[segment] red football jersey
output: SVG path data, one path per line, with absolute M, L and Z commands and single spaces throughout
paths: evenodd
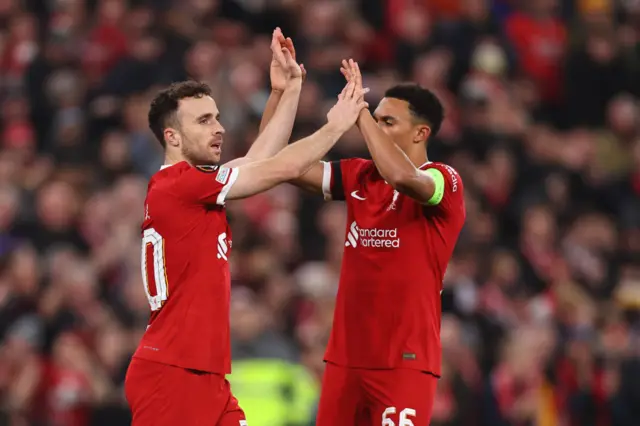
M 213 166 L 192 167 L 186 161 L 162 169 L 151 178 L 145 202 L 145 216 L 142 228 L 142 275 L 151 308 L 149 324 L 134 357 L 186 368 L 221 374 L 229 374 L 231 365 L 229 320 L 230 278 L 228 259 L 231 247 L 231 234 L 224 207 L 225 197 L 238 176 L 238 169 Z
M 378 369 L 391 368 L 410 368 L 440 374 L 441 360 L 440 328 L 441 320 L 441 294 L 443 277 L 465 219 L 463 184 L 457 172 L 449 166 L 439 163 L 426 163 L 421 169 L 435 168 L 441 171 L 445 181 L 445 191 L 441 202 L 435 206 L 425 205 L 396 191 L 383 179 L 372 160 L 350 159 L 326 164 L 322 190 L 328 198 L 346 200 L 348 213 L 344 253 L 331 337 L 324 360 L 346 367 Z

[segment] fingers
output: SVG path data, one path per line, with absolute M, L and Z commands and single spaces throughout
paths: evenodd
M 346 97 L 346 95 L 350 89 L 350 86 L 353 84 L 350 82 L 348 82 L 345 86 L 340 94 L 339 93 L 338 99 L 340 100 L 344 100 Z
M 307 73 L 306 68 L 305 70 L 304 64 L 299 64 L 302 75 L 302 80 L 304 81 L 306 77 Z
M 353 99 L 356 89 L 356 85 L 354 80 L 352 78 L 349 82 L 347 91 L 345 94 L 345 99 Z
M 345 79 L 348 83 L 350 80 L 350 75 L 347 69 L 341 67 L 340 70 L 340 71 L 345 78 Z
M 290 51 L 286 48 L 281 48 L 281 51 L 284 57 L 287 62 L 293 61 L 293 57 Z
M 352 69 L 355 76 L 356 86 L 356 87 L 361 88 L 362 88 L 362 76 L 359 68 L 359 64 L 351 59 L 352 65 Z
M 349 64 L 346 60 L 342 60 L 342 66 L 340 69 L 341 72 L 347 81 L 352 81 L 353 77 Z
M 276 28 L 273 33 L 271 47 L 272 52 L 274 60 L 276 60 L 283 68 L 286 64 L 286 59 L 283 53 L 283 50 L 281 46 L 281 43 L 278 38 L 283 36 L 282 35 L 279 28 Z
M 357 104 L 356 107 L 358 110 L 367 109 L 369 108 L 369 104 L 365 101 L 363 100 Z
M 356 89 L 356 91 L 354 97 L 355 98 L 357 99 L 362 98 L 365 94 L 369 93 L 370 89 L 368 88 L 358 88 L 360 89 Z
M 281 45 L 285 43 L 285 39 L 280 27 L 276 27 L 276 28 L 274 31 L 274 36 Z
M 292 56 L 295 61 L 296 58 L 296 53 L 294 45 L 292 39 L 289 37 L 287 37 L 284 44 L 286 48 L 290 51 Z

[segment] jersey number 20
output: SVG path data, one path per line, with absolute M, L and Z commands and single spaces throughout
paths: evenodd
M 142 243 L 141 264 L 141 269 L 145 292 L 149 302 L 152 311 L 159 310 L 167 299 L 168 295 L 168 288 L 165 261 L 164 239 L 154 228 L 144 230 Z

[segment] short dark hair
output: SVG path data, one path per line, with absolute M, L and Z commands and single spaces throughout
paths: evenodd
M 411 113 L 416 117 L 427 122 L 431 128 L 431 135 L 435 136 L 440 129 L 444 116 L 444 109 L 442 104 L 435 94 L 429 90 L 424 88 L 417 84 L 409 83 L 405 83 L 394 86 L 388 89 L 383 97 L 399 99 L 408 102 Z
M 167 147 L 164 138 L 164 130 L 166 129 L 168 120 L 174 115 L 178 108 L 179 102 L 182 99 L 192 97 L 198 98 L 212 95 L 212 90 L 207 84 L 191 80 L 171 84 L 170 86 L 160 91 L 151 102 L 148 114 L 148 120 L 150 128 L 163 147 Z

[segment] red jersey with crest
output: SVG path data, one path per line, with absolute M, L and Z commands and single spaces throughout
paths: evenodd
M 238 169 L 213 166 L 192 166 L 184 161 L 171 166 L 165 166 L 150 179 L 145 204 L 145 216 L 142 228 L 142 276 L 151 311 L 149 324 L 134 357 L 185 368 L 221 374 L 229 374 L 231 365 L 229 320 L 230 276 L 228 261 L 231 245 L 231 235 L 224 206 L 226 196 L 238 176 Z
M 422 204 L 408 196 L 399 193 L 383 180 L 372 160 L 350 159 L 324 164 L 323 192 L 327 198 L 346 200 L 348 216 L 343 260 L 332 331 L 325 360 L 341 366 L 357 368 L 378 369 L 412 368 L 440 375 L 441 361 L 440 327 L 441 321 L 441 294 L 443 278 L 465 218 L 462 180 L 454 169 L 442 163 L 426 163 L 420 169 L 436 168 L 443 175 L 445 184 L 444 194 L 439 204 L 433 206 Z

